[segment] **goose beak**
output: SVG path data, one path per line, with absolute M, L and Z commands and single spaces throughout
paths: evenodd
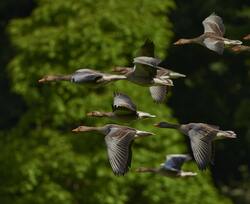
M 78 126 L 78 127 L 72 130 L 72 132 L 87 132 L 95 130 L 95 128 L 94 127 L 84 126 Z
M 92 112 L 89 112 L 85 115 L 89 116 L 93 116 Z
M 178 45 L 182 44 L 182 41 L 181 40 L 177 40 L 177 41 L 172 44 L 174 45 Z
M 38 80 L 39 83 L 43 83 L 47 80 L 44 78 L 42 78 Z
M 156 127 L 160 127 L 160 123 L 155 123 L 154 126 Z
M 82 128 L 78 127 L 74 129 L 73 128 L 72 132 L 80 132 L 81 130 L 80 129 Z
M 250 40 L 250 35 L 248 35 L 243 38 L 245 40 Z

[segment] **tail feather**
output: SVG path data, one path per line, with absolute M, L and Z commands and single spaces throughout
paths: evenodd
M 155 134 L 150 132 L 137 130 L 136 133 L 135 137 L 138 138 L 138 137 L 142 137 L 154 135 Z
M 238 40 L 232 40 L 226 39 L 228 40 L 224 40 L 224 43 L 227 45 L 241 45 L 242 43 L 242 41 Z
M 175 79 L 179 78 L 186 77 L 186 75 L 175 72 L 173 72 L 169 74 L 171 79 Z
M 197 176 L 197 173 L 195 172 L 182 172 L 184 171 L 180 172 L 180 176 L 183 177 L 188 177 Z
M 232 131 L 219 131 L 217 134 L 218 137 L 223 137 L 232 138 L 236 138 L 237 137 L 235 133 Z

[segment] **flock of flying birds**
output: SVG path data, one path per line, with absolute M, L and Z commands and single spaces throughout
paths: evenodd
M 117 74 L 109 74 L 90 69 L 80 69 L 69 75 L 52 75 L 46 76 L 39 80 L 40 83 L 65 80 L 77 83 L 102 85 L 111 82 L 121 80 L 126 80 L 139 85 L 149 87 L 152 98 L 156 103 L 163 103 L 169 87 L 173 86 L 173 79 L 185 77 L 185 75 L 164 68 L 163 63 L 160 59 L 154 58 L 154 45 L 152 41 L 147 40 L 141 48 L 138 57 L 133 59 L 134 67 L 116 67 L 111 70 Z M 97 131 L 104 135 L 107 148 L 108 157 L 112 170 L 115 175 L 123 175 L 128 172 L 131 165 L 132 153 L 131 147 L 134 139 L 155 135 L 153 133 L 139 130 L 130 127 L 113 124 L 107 124 L 101 127 L 79 126 L 71 131 L 78 132 Z M 213 164 L 214 160 L 214 151 L 213 140 L 220 138 L 236 138 L 236 134 L 232 131 L 226 131 L 220 130 L 218 126 L 201 123 L 173 124 L 166 122 L 161 122 L 154 125 L 160 128 L 173 128 L 178 130 L 189 137 L 193 156 L 200 170 L 204 170 L 208 167 L 209 163 Z M 198 43 L 219 54 L 223 53 L 225 47 L 237 52 L 239 51 L 250 50 L 248 46 L 240 45 L 243 43 L 238 40 L 231 40 L 223 37 L 225 30 L 222 19 L 214 13 L 213 13 L 203 21 L 204 33 L 198 37 L 191 39 L 181 39 L 173 44 L 178 45 L 193 43 Z M 94 117 L 108 117 L 117 120 L 121 119 L 127 121 L 156 117 L 156 116 L 146 112 L 138 111 L 136 106 L 129 96 L 122 93 L 114 93 L 112 111 L 107 112 L 99 111 L 93 111 L 87 114 L 87 116 Z M 198 174 L 191 172 L 186 172 L 181 169 L 183 163 L 191 159 L 191 155 L 181 154 L 172 154 L 166 156 L 166 161 L 158 168 L 141 167 L 136 169 L 137 172 L 150 172 L 172 177 L 179 177 L 194 176 Z M 250 40 L 250 34 L 243 39 Z

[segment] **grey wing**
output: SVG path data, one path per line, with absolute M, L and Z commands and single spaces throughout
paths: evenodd
M 152 57 L 144 56 L 141 56 L 134 58 L 134 63 L 137 63 L 150 66 L 153 67 L 158 67 L 158 66 L 162 61 L 159 59 Z
M 157 77 L 160 77 L 169 76 L 169 75 L 171 71 L 167 69 L 163 68 L 161 68 L 157 70 Z
M 150 92 L 150 93 L 152 97 L 155 102 L 160 103 L 164 102 L 165 97 L 167 93 L 167 86 L 152 86 L 149 88 Z
M 218 130 L 221 128 L 219 126 L 210 124 L 203 123 L 199 123 L 202 124 L 200 125 L 208 129 L 214 129 Z
M 167 155 L 166 160 L 164 166 L 167 170 L 175 170 L 180 171 L 183 164 L 183 163 L 192 159 L 190 155 L 180 154 L 174 154 L 170 155 Z
M 157 72 L 157 66 L 160 62 L 160 60 L 155 58 L 143 56 L 139 57 L 134 58 L 134 62 L 133 62 L 135 65 L 133 71 L 133 75 L 135 75 L 137 77 L 147 77 L 151 79 L 152 79 L 156 76 Z
M 210 162 L 213 166 L 214 165 L 215 155 L 215 149 L 214 144 L 215 143 L 211 142 L 211 149 L 212 147 L 211 152 Z
M 94 82 L 103 77 L 103 75 L 99 72 L 93 70 L 87 69 L 80 69 L 76 71 L 76 72 L 72 74 L 71 81 L 77 83 L 90 82 Z
M 200 170 L 205 170 L 208 165 L 212 160 L 212 140 L 213 138 L 211 137 L 209 132 L 203 132 L 203 130 L 197 130 L 191 129 L 188 133 L 190 138 L 192 151 L 193 151 L 194 158 Z
M 143 56 L 154 57 L 154 49 L 155 47 L 153 41 L 152 41 L 148 39 L 147 39 L 141 47 L 137 53 L 136 56 Z
M 112 128 L 109 134 L 105 136 L 105 141 L 107 148 L 108 156 L 111 167 L 115 175 L 123 175 L 128 171 L 131 164 L 131 159 L 132 155 L 131 146 L 135 135 L 135 131 L 132 131 L 129 129 L 126 130 L 118 128 Z
M 209 49 L 218 53 L 218 54 L 222 54 L 224 50 L 224 45 L 223 41 L 218 40 L 211 38 L 205 38 L 203 42 L 205 46 Z
M 124 94 L 120 93 L 114 93 L 113 105 L 112 107 L 114 112 L 119 112 L 132 113 L 136 113 L 137 108 L 136 107 L 136 106 L 132 101 L 130 97 Z
M 202 23 L 204 27 L 204 33 L 210 32 L 211 34 L 211 32 L 217 34 L 217 35 L 222 37 L 223 36 L 225 32 L 225 28 L 221 17 L 220 17 L 214 13 L 213 13 L 205 19 Z

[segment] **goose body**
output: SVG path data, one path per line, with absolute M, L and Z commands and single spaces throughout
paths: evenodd
M 134 58 L 134 67 L 130 71 L 125 74 L 128 80 L 139 85 L 145 86 L 158 85 L 162 85 L 173 86 L 172 80 L 165 78 L 157 77 L 157 69 L 160 69 L 159 64 L 162 61 L 156 58 L 144 56 L 141 56 L 139 57 Z
M 137 54 L 139 57 L 134 60 L 135 66 L 134 68 L 130 67 L 116 67 L 111 71 L 128 76 L 129 79 L 135 83 L 140 84 L 145 86 L 144 82 L 148 82 L 147 86 L 151 86 L 149 88 L 150 93 L 152 97 L 155 102 L 160 103 L 164 102 L 167 93 L 170 86 L 172 86 L 172 79 L 180 78 L 181 77 L 185 77 L 185 75 L 178 73 L 168 69 L 164 68 L 163 65 L 162 61 L 160 59 L 154 58 L 154 49 L 155 47 L 153 42 L 149 40 L 146 40 L 144 44 L 142 45 Z M 141 73 L 143 69 L 149 69 L 151 72 L 151 77 L 147 77 L 147 79 L 146 80 L 141 78 Z M 138 75 L 134 72 L 136 68 L 137 67 L 140 73 Z M 167 81 L 171 84 L 166 83 L 163 81 Z M 156 70 L 152 70 L 152 68 L 156 68 Z M 140 57 L 141 56 L 145 56 L 144 57 Z
M 105 141 L 107 149 L 108 157 L 112 170 L 115 175 L 123 175 L 129 171 L 129 167 L 131 166 L 132 152 L 132 151 L 131 147 L 134 140 L 134 139 L 147 136 L 153 135 L 153 133 L 138 130 L 126 126 L 122 126 L 114 124 L 107 124 L 107 125 L 100 127 L 79 126 L 71 131 L 76 132 L 84 132 L 95 131 L 99 132 L 104 135 L 105 135 Z
M 170 86 L 164 85 L 155 85 L 149 87 L 149 90 L 152 97 L 155 102 L 160 103 L 164 101 L 168 91 L 169 87 Z M 186 77 L 186 75 L 176 72 L 173 71 L 169 69 L 158 67 L 157 71 L 156 78 L 169 79 L 175 79 L 179 78 Z M 112 71 L 120 74 L 124 74 L 124 75 L 131 71 L 134 68 L 128 67 L 116 67 L 112 69 Z
M 164 164 L 163 162 L 159 168 L 155 168 L 141 167 L 136 169 L 137 172 L 142 172 L 140 173 L 147 172 L 154 173 L 169 177 L 185 177 L 196 176 L 197 174 L 198 173 L 190 172 L 186 172 L 181 170 L 181 168 L 184 162 L 191 160 L 191 158 L 189 155 L 181 154 L 170 154 L 172 155 L 168 155 L 167 154 L 166 159 Z
M 214 156 L 214 150 L 213 143 L 212 145 L 213 140 L 221 138 L 236 138 L 236 134 L 232 131 L 226 131 L 220 130 L 218 126 L 211 125 L 203 123 L 193 123 L 178 125 L 180 124 L 173 124 L 165 122 L 161 122 L 154 125 L 157 127 L 164 128 L 170 128 L 177 129 L 189 137 L 191 143 L 191 147 L 194 157 L 199 169 L 201 170 L 205 170 L 210 162 L 211 163 L 213 164 Z
M 196 43 L 204 46 L 213 51 L 217 52 L 218 54 L 222 54 L 224 50 L 225 45 L 233 46 L 242 44 L 242 42 L 238 40 L 233 40 L 226 38 L 223 37 L 225 33 L 225 28 L 221 17 L 220 17 L 214 13 L 213 13 L 205 19 L 202 23 L 204 28 L 204 34 L 203 34 L 198 37 L 190 39 L 180 39 L 176 42 L 173 44 L 177 45 L 181 45 L 185 44 Z
M 111 117 L 109 118 L 124 120 L 129 121 L 137 119 L 152 118 L 157 116 L 153 115 L 152 115 L 148 113 L 140 111 L 138 111 L 136 106 L 133 102 L 130 97 L 124 94 L 120 93 L 114 93 L 112 108 L 114 110 L 111 112 L 105 112 L 95 111 L 87 113 L 88 116 L 99 117 Z
M 186 75 L 173 71 L 172 70 L 161 67 L 158 67 L 157 71 L 156 78 L 162 78 L 171 79 L 175 79 L 179 78 L 186 77 Z M 131 72 L 133 68 L 131 67 L 121 67 L 117 66 L 119 67 L 114 67 L 112 70 L 112 72 L 114 72 L 125 75 L 126 74 L 129 72 Z
M 77 69 L 73 74 L 69 75 L 49 75 L 44 77 L 39 80 L 39 83 L 41 83 L 53 81 L 70 81 L 74 83 L 97 84 L 105 84 L 110 82 L 119 80 L 126 79 L 126 77 L 122 75 L 114 75 L 100 72 L 95 70 L 89 69 Z

